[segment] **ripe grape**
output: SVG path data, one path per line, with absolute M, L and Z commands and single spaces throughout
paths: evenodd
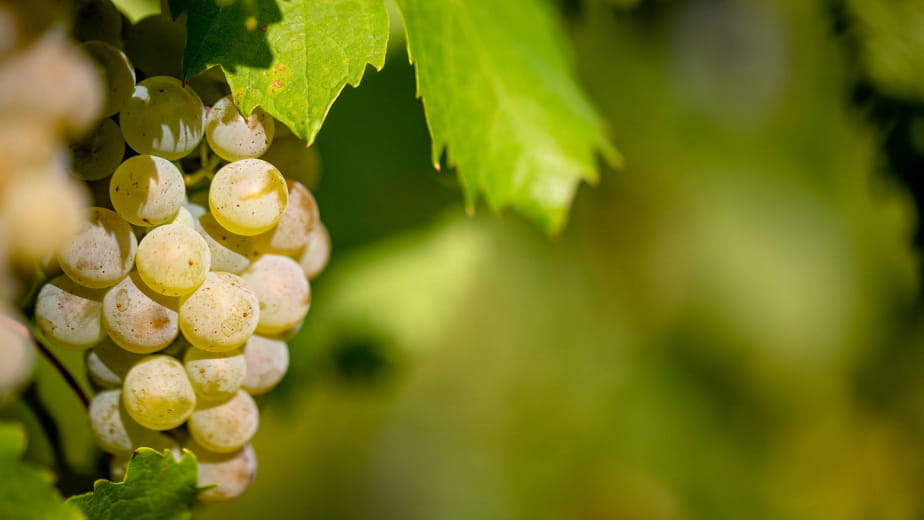
M 282 216 L 275 227 L 269 231 L 254 237 L 254 248 L 263 253 L 274 253 L 284 255 L 296 254 L 306 246 L 310 232 L 319 221 L 319 212 L 317 204 L 312 194 L 300 182 L 287 180 L 288 202 Z
M 259 159 L 245 159 L 225 165 L 213 178 L 209 193 L 209 205 L 212 213 L 221 226 L 234 233 L 247 236 L 257 235 L 273 228 L 282 216 L 288 200 L 288 190 L 284 177 L 273 165 Z
M 79 232 L 70 239 L 58 253 L 59 264 L 66 275 L 81 285 L 92 288 L 103 288 L 113 285 L 126 276 L 131 269 L 138 246 L 137 240 L 129 224 L 112 210 L 95 207 L 90 209 L 89 215 Z
M 293 328 L 303 321 L 309 309 L 311 300 L 310 286 L 299 264 L 291 258 L 279 255 L 268 254 L 260 257 L 241 276 L 257 296 L 260 306 L 260 313 L 257 331 L 264 334 L 276 334 L 285 332 Z
M 130 417 L 123 405 L 120 390 L 108 390 L 96 394 L 91 401 L 89 408 L 89 416 L 92 434 L 99 447 L 107 453 L 116 454 L 130 453 L 139 447 L 149 447 L 159 450 L 170 448 L 175 443 L 166 435 L 144 428 Z
M 105 107 L 102 114 L 105 118 L 111 116 L 121 111 L 132 95 L 135 85 L 136 78 L 134 69 L 126 56 L 122 51 L 110 44 L 102 41 L 88 41 L 80 47 L 89 54 L 100 67 L 102 75 L 102 81 L 106 86 L 107 97 Z
M 239 390 L 244 379 L 247 366 L 243 353 L 240 348 L 225 352 L 210 352 L 192 347 L 186 350 L 184 357 L 184 364 L 191 383 L 197 395 L 203 399 L 210 400 L 223 400 L 231 398 Z
M 227 352 L 243 345 L 256 329 L 259 318 L 259 303 L 253 291 L 236 275 L 223 272 L 210 272 L 200 287 L 190 295 L 182 299 L 179 312 L 180 326 L 184 336 L 195 347 L 212 352 Z
M 287 371 L 289 362 L 289 354 L 287 344 L 282 341 L 254 334 L 247 342 L 244 347 L 243 353 L 246 364 L 246 376 L 241 387 L 252 395 L 260 395 L 268 392 L 279 383 Z
M 252 397 L 244 391 L 239 390 L 233 397 L 227 400 L 218 402 L 201 400 L 192 414 L 189 418 L 188 429 L 191 436 L 197 443 L 207 450 L 217 453 L 227 453 L 235 451 L 247 444 L 256 432 L 259 422 L 259 411 Z
M 257 459 L 252 445 L 248 443 L 242 449 L 229 453 L 220 454 L 211 452 L 191 440 L 185 446 L 196 455 L 198 462 L 198 478 L 197 485 L 201 487 L 214 486 L 200 493 L 197 498 L 204 502 L 223 502 L 231 500 L 241 495 L 251 484 L 255 476 L 257 468 Z
M 100 342 L 105 336 L 101 318 L 103 291 L 90 289 L 77 284 L 65 276 L 59 276 L 44 285 L 37 296 L 35 311 L 36 323 L 43 334 L 51 343 L 62 348 L 73 350 L 83 350 Z
M 130 223 L 139 226 L 154 226 L 165 223 L 174 218 L 184 202 L 185 194 L 185 185 L 182 173 L 169 161 L 161 157 L 149 155 L 138 155 L 128 159 L 117 168 L 110 181 L 110 199 L 116 211 Z
M 179 224 L 183 225 L 192 229 L 196 229 L 196 224 L 195 220 L 192 215 L 189 211 L 185 206 L 181 206 L 179 210 L 175 216 L 167 223 L 175 224 Z
M 137 272 L 133 272 L 109 290 L 103 300 L 103 322 L 111 339 L 125 350 L 138 354 L 147 354 L 163 349 L 172 343 L 179 333 L 177 308 L 179 302 L 157 294 L 145 285 Z
M 134 364 L 144 357 L 143 355 L 132 353 L 119 346 L 109 338 L 105 338 L 104 340 L 86 351 L 85 362 L 89 378 L 95 385 L 106 389 L 117 388 L 121 386 L 125 376 Z
M 319 221 L 317 226 L 310 232 L 307 243 L 298 260 L 300 265 L 303 270 L 306 277 L 311 280 L 320 274 L 324 269 L 329 261 L 331 249 L 331 243 L 329 234 L 325 226 Z
M 0 365 L 0 405 L 15 396 L 30 378 L 34 367 L 34 349 L 24 335 L 15 330 L 6 323 L 0 321 L 0 360 L 4 361 Z
M 263 154 L 271 144 L 274 134 L 274 119 L 258 107 L 254 109 L 251 115 L 245 118 L 236 108 L 230 95 L 219 99 L 210 110 L 206 121 L 205 134 L 211 149 L 219 156 L 228 161 L 235 161 L 247 158 L 256 158 Z
M 308 188 L 313 190 L 317 185 L 320 178 L 320 161 L 316 147 L 307 147 L 305 142 L 289 132 L 285 125 L 276 125 L 276 134 L 270 148 L 260 157 L 265 161 L 270 162 L 280 170 L 286 178 L 300 182 Z
M 120 125 L 126 141 L 139 154 L 155 155 L 172 160 L 180 159 L 196 148 L 202 138 L 204 130 L 204 108 L 198 96 L 189 86 L 185 86 L 177 79 L 165 76 L 152 76 L 137 84 L 131 97 L 120 115 Z
M 154 430 L 166 430 L 178 427 L 189 418 L 196 406 L 196 396 L 182 364 L 173 357 L 164 355 L 154 355 L 142 359 L 130 369 L 124 380 L 122 397 L 126 409 L 131 417 L 142 426 Z
M 110 119 L 103 119 L 98 126 L 82 139 L 71 146 L 75 174 L 85 180 L 97 180 L 102 179 L 112 174 L 122 161 L 125 150 L 125 142 L 118 125 Z
M 236 274 L 242 273 L 251 263 L 251 258 L 257 255 L 253 248 L 253 237 L 246 237 L 232 233 L 221 226 L 210 213 L 204 213 L 198 220 L 196 228 L 203 237 L 208 245 L 211 255 L 211 266 L 212 270 L 228 272 Z
M 168 224 L 153 229 L 143 238 L 139 246 L 136 262 L 139 274 L 146 285 L 158 293 L 169 296 L 180 296 L 191 293 L 204 281 L 210 267 L 210 252 L 205 240 L 194 230 L 181 224 Z

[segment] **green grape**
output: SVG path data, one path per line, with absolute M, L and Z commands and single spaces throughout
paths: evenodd
M 273 165 L 259 159 L 245 159 L 224 165 L 213 178 L 209 193 L 209 206 L 213 215 L 222 227 L 236 234 L 247 236 L 256 235 L 270 230 L 276 225 L 285 209 L 288 198 L 288 190 L 284 177 Z
M 243 353 L 246 364 L 246 376 L 242 384 L 243 389 L 253 395 L 260 395 L 268 392 L 279 383 L 287 371 L 289 362 L 289 352 L 286 343 L 282 341 L 254 334 L 247 342 L 244 347 Z
M 204 108 L 198 96 L 189 86 L 185 86 L 175 78 L 163 76 L 154 76 L 137 83 L 131 98 L 119 116 L 121 129 L 127 143 L 140 154 L 156 155 L 171 160 L 177 160 L 193 151 L 202 139 L 204 128 Z
M 253 291 L 236 275 L 223 272 L 210 272 L 200 287 L 190 295 L 182 299 L 179 311 L 180 327 L 184 336 L 191 344 L 200 349 L 212 352 L 226 352 L 242 346 L 256 329 L 259 318 L 259 303 Z
M 102 41 L 89 41 L 81 46 L 83 50 L 87 52 L 101 68 L 103 82 L 106 86 L 107 96 L 105 107 L 102 116 L 107 117 L 114 115 L 123 109 L 134 91 L 136 78 L 134 68 L 124 53 L 114 46 Z
M 145 284 L 158 293 L 168 296 L 180 296 L 191 293 L 204 281 L 210 268 L 210 252 L 205 240 L 194 230 L 181 224 L 168 224 L 153 229 L 143 238 L 139 246 L 136 261 L 138 272 Z
M 0 322 L 0 368 L 0 405 L 14 398 L 25 385 L 31 377 L 35 362 L 34 349 L 26 338 L 24 334 L 18 332 L 4 322 Z
M 299 264 L 291 258 L 279 255 L 266 254 L 260 257 L 243 273 L 242 278 L 255 293 L 259 302 L 260 312 L 257 332 L 264 334 L 276 334 L 283 333 L 295 327 L 303 321 L 310 307 L 311 299 L 310 286 Z
M 165 15 L 152 15 L 139 21 L 128 30 L 125 41 L 126 52 L 134 65 L 148 76 L 165 76 L 182 77 L 182 61 L 186 38 L 185 24 L 180 21 L 175 21 Z
M 196 75 L 188 79 L 188 82 L 200 96 L 204 104 L 209 106 L 213 105 L 228 94 L 228 89 L 226 81 L 220 67 L 213 67 L 213 68 Z
M 109 290 L 103 300 L 103 322 L 110 337 L 114 342 L 127 351 L 138 354 L 148 354 L 164 349 L 174 341 L 179 333 L 177 306 L 176 301 L 155 293 L 145 285 L 137 272 L 133 272 Z
M 235 161 L 247 158 L 256 158 L 263 154 L 268 148 L 272 142 L 274 134 L 274 120 L 259 107 L 255 108 L 250 116 L 245 118 L 236 108 L 230 95 L 219 99 L 209 112 L 206 122 L 205 133 L 206 138 L 212 150 L 219 156 L 228 161 Z
M 270 148 L 260 157 L 264 160 L 273 164 L 283 173 L 286 178 L 298 181 L 310 189 L 315 189 L 320 179 L 320 160 L 316 148 L 306 146 L 305 142 L 289 132 L 285 125 L 276 125 L 276 134 Z
M 282 216 L 275 227 L 269 231 L 254 237 L 254 248 L 260 252 L 287 255 L 296 254 L 306 246 L 310 232 L 319 221 L 319 212 L 317 204 L 313 196 L 302 184 L 296 181 L 287 180 L 288 192 L 288 202 Z
M 110 199 L 116 211 L 129 222 L 138 226 L 154 226 L 168 222 L 176 216 L 184 201 L 185 195 L 185 185 L 183 174 L 169 161 L 161 157 L 150 155 L 138 155 L 128 159 L 117 168 L 110 181 Z
M 154 430 L 166 430 L 178 427 L 189 418 L 196 406 L 196 396 L 182 364 L 174 357 L 163 355 L 154 355 L 142 359 L 130 369 L 124 380 L 122 399 L 126 409 L 131 417 L 142 426 Z
M 129 224 L 116 213 L 107 209 L 95 207 L 90 209 L 90 214 L 78 233 L 72 237 L 58 253 L 58 261 L 65 274 L 79 284 L 92 288 L 102 288 L 112 286 L 128 274 L 133 264 L 138 246 L 137 240 Z
M 110 0 L 76 0 L 73 4 L 74 13 L 73 20 L 73 30 L 74 38 L 79 41 L 88 41 L 99 40 L 115 46 L 121 45 L 122 18 L 118 10 Z
M 125 409 L 122 400 L 122 390 L 109 390 L 98 393 L 91 401 L 88 412 L 92 434 L 97 444 L 103 451 L 113 454 L 127 454 L 140 447 L 149 447 L 159 450 L 168 449 L 176 443 L 166 435 L 145 428 L 132 419 Z
M 186 350 L 183 360 L 191 383 L 198 397 L 207 400 L 223 400 L 231 398 L 240 389 L 245 377 L 245 372 L 247 365 L 241 349 L 236 349 L 226 352 L 210 352 L 192 347 Z
M 86 351 L 85 363 L 89 379 L 96 385 L 102 388 L 108 389 L 121 387 L 125 376 L 132 366 L 144 357 L 141 355 L 132 353 L 119 346 L 109 338 L 105 338 L 103 341 Z
M 204 213 L 198 220 L 196 228 L 205 240 L 209 247 L 212 261 L 211 266 L 212 270 L 228 272 L 236 274 L 242 273 L 251 263 L 251 258 L 255 256 L 252 237 L 246 237 L 232 233 L 221 226 L 210 213 Z
M 319 221 L 309 234 L 308 240 L 304 249 L 298 257 L 298 261 L 307 279 L 312 280 L 322 272 L 328 263 L 331 251 L 331 243 L 329 234 L 325 226 Z
M 110 119 L 103 119 L 97 127 L 82 139 L 71 146 L 74 173 L 82 179 L 90 181 L 100 180 L 112 174 L 122 161 L 125 151 L 125 142 L 118 125 Z
M 90 289 L 77 284 L 65 276 L 59 276 L 44 285 L 38 293 L 35 308 L 35 320 L 40 331 L 55 346 L 71 350 L 83 350 L 91 347 L 104 339 L 105 333 L 101 319 L 103 291 Z
M 216 453 L 230 453 L 240 449 L 251 440 L 257 430 L 259 422 L 259 410 L 252 397 L 240 389 L 231 399 L 216 402 L 201 400 L 189 418 L 188 429 L 191 436 L 197 443 L 207 450 Z
M 204 502 L 223 502 L 231 500 L 243 494 L 251 484 L 256 474 L 257 466 L 257 460 L 253 446 L 249 442 L 242 449 L 229 453 L 213 453 L 204 448 L 193 440 L 189 440 L 185 447 L 195 454 L 198 462 L 198 474 L 197 485 L 201 487 L 214 486 L 200 493 L 197 498 Z

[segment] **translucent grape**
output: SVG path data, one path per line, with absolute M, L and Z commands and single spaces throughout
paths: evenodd
M 229 453 L 218 454 L 209 451 L 191 440 L 185 446 L 196 455 L 198 462 L 198 479 L 197 483 L 198 487 L 215 486 L 200 493 L 197 498 L 204 502 L 223 502 L 231 500 L 243 494 L 252 482 L 256 474 L 257 466 L 257 461 L 253 447 L 248 443 L 242 449 Z
M 110 338 L 121 347 L 130 352 L 141 354 L 151 353 L 165 348 L 173 342 L 179 333 L 177 306 L 178 302 L 157 294 L 145 285 L 137 272 L 133 272 L 108 291 L 103 301 L 103 321 Z
M 125 40 L 125 46 L 126 52 L 134 65 L 149 77 L 156 76 L 165 76 L 182 77 L 182 71 L 181 67 L 186 37 L 186 30 L 183 22 L 173 20 L 167 15 L 153 15 L 140 20 L 128 30 Z
M 163 76 L 154 76 L 137 83 L 131 98 L 120 115 L 120 125 L 126 141 L 139 154 L 155 155 L 172 160 L 180 159 L 195 149 L 202 138 L 204 129 L 204 109 L 201 101 L 195 92 L 175 78 Z
M 0 322 L 0 405 L 14 397 L 30 378 L 34 367 L 35 357 L 33 347 L 22 333 L 15 330 L 4 322 Z
M 280 170 L 286 178 L 298 181 L 310 189 L 314 189 L 319 183 L 321 167 L 317 150 L 313 147 L 307 147 L 305 142 L 289 132 L 284 125 L 278 124 L 276 128 L 276 134 L 270 148 L 260 157 L 265 161 L 270 162 Z
M 257 296 L 260 307 L 259 323 L 256 331 L 265 334 L 276 334 L 284 332 L 297 326 L 305 317 L 309 309 L 311 300 L 310 286 L 299 264 L 290 257 L 269 254 L 259 257 L 241 277 Z
M 114 343 L 110 338 L 106 338 L 100 343 L 86 351 L 85 362 L 88 376 L 92 382 L 100 387 L 108 389 L 121 387 L 125 376 L 134 364 L 141 360 L 144 356 L 132 353 Z
M 143 239 L 139 245 L 136 261 L 138 272 L 145 284 L 158 293 L 169 296 L 179 296 L 191 293 L 204 281 L 210 267 L 210 252 L 205 240 L 194 230 L 181 224 L 169 224 L 152 229 Z
M 247 365 L 241 348 L 226 352 L 209 352 L 191 346 L 184 355 L 184 364 L 191 383 L 198 396 L 206 400 L 223 400 L 231 398 L 239 390 L 244 379 Z
M 72 350 L 81 350 L 91 347 L 104 339 L 105 333 L 101 320 L 103 291 L 90 289 L 77 284 L 65 276 L 60 276 L 43 285 L 37 297 L 35 311 L 36 324 L 46 338 L 53 344 L 59 347 Z
M 178 427 L 189 418 L 196 406 L 196 397 L 182 364 L 174 357 L 163 355 L 154 355 L 143 359 L 133 366 L 125 377 L 122 396 L 125 407 L 131 417 L 142 426 L 154 430 L 166 430 Z
M 282 175 L 273 165 L 259 159 L 245 159 L 225 165 L 214 177 L 209 193 L 209 206 L 214 217 L 225 229 L 240 235 L 250 236 L 269 231 L 280 219 L 285 209 L 288 198 L 288 188 Z
M 181 301 L 179 313 L 181 330 L 185 338 L 193 345 L 203 350 L 214 352 L 225 352 L 242 346 L 256 329 L 259 318 L 259 303 L 253 291 L 236 275 L 223 272 L 210 272 L 201 286 L 193 293 Z
M 254 248 L 261 252 L 287 255 L 296 254 L 306 246 L 310 232 L 319 221 L 319 213 L 317 204 L 312 194 L 300 182 L 288 180 L 288 201 L 282 216 L 275 227 L 269 231 L 254 237 Z
M 102 41 L 89 41 L 80 47 L 89 54 L 100 67 L 102 75 L 102 81 L 106 87 L 106 102 L 102 116 L 108 117 L 120 112 L 124 107 L 132 95 L 135 85 L 135 70 L 124 53 L 114 46 Z
M 236 161 L 241 159 L 258 157 L 266 151 L 272 142 L 274 134 L 274 120 L 259 107 L 255 108 L 250 116 L 245 118 L 236 108 L 230 95 L 222 98 L 216 102 L 209 112 L 206 122 L 205 135 L 212 150 L 219 156 L 228 161 Z
M 129 222 L 138 226 L 153 226 L 165 223 L 174 218 L 183 204 L 185 197 L 185 185 L 183 174 L 169 161 L 161 157 L 149 155 L 138 155 L 128 159 L 117 168 L 110 181 L 110 199 L 116 211 Z
M 254 335 L 246 342 L 243 353 L 246 363 L 246 376 L 241 387 L 252 395 L 260 395 L 268 392 L 279 383 L 287 371 L 289 362 L 289 351 L 285 342 L 275 339 L 268 338 L 258 335 Z
M 110 119 L 103 119 L 97 127 L 81 140 L 71 146 L 75 174 L 85 180 L 97 180 L 102 179 L 112 174 L 122 161 L 125 149 L 125 143 L 118 125 Z
M 323 223 L 319 222 L 317 226 L 310 232 L 306 246 L 299 256 L 299 263 L 305 275 L 309 280 L 313 279 L 323 271 L 329 261 L 331 249 L 331 243 L 329 234 Z
M 89 216 L 78 233 L 72 237 L 58 253 L 58 261 L 64 273 L 73 280 L 86 287 L 101 288 L 112 286 L 128 274 L 132 267 L 138 247 L 138 242 L 129 224 L 112 210 L 95 207 L 89 209 Z
M 160 451 L 172 447 L 175 443 L 170 437 L 143 427 L 131 418 L 125 409 L 122 402 L 120 390 L 108 390 L 99 393 L 92 399 L 88 411 L 91 429 L 94 439 L 103 451 L 113 454 L 122 454 L 129 453 L 140 447 L 150 447 Z
M 198 220 L 197 229 L 203 237 L 208 245 L 211 255 L 211 266 L 212 270 L 228 272 L 238 274 L 247 269 L 256 253 L 253 248 L 253 237 L 246 237 L 232 233 L 221 226 L 210 213 L 205 213 Z
M 200 401 L 196 409 L 189 418 L 188 429 L 191 436 L 197 443 L 207 450 L 216 453 L 230 453 L 240 449 L 249 442 L 257 430 L 259 422 L 259 410 L 252 397 L 247 393 L 241 390 L 228 400 L 217 402 Z
M 167 223 L 174 223 L 183 225 L 192 229 L 196 229 L 196 224 L 195 220 L 192 215 L 189 211 L 185 206 L 181 206 L 181 207 L 175 216 Z

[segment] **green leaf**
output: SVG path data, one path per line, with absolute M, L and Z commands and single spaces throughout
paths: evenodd
M 197 464 L 195 456 L 185 449 L 182 457 L 178 462 L 169 450 L 162 454 L 150 448 L 140 448 L 133 454 L 126 473 L 125 482 L 115 483 L 105 480 L 96 481 L 93 492 L 71 497 L 68 502 L 76 505 L 92 520 L 178 520 L 191 518 L 191 506 L 199 491 L 197 487 Z
M 432 159 L 437 166 L 445 149 L 449 166 L 457 166 L 470 208 L 477 200 L 481 191 L 494 210 L 510 205 L 554 233 L 563 226 L 574 193 L 580 180 L 597 181 L 596 155 L 599 150 L 613 165 L 619 161 L 618 154 L 605 137 L 600 119 L 574 80 L 565 42 L 550 5 L 546 0 L 469 0 L 463 1 L 397 0 L 405 23 L 410 56 L 417 69 L 418 95 L 422 97 L 432 137 Z
M 0 518 L 23 520 L 80 520 L 84 518 L 80 511 L 66 504 L 52 484 L 54 478 L 52 473 L 19 461 L 26 447 L 25 431 L 20 424 L 0 423 Z
M 368 63 L 379 69 L 384 65 L 388 34 L 388 18 L 383 0 L 238 0 L 219 8 L 213 0 L 175 0 L 170 4 L 173 15 L 187 11 L 187 44 L 183 72 L 187 77 L 217 64 L 224 68 L 236 105 L 247 115 L 258 105 L 291 128 L 302 139 L 313 142 L 333 102 L 347 84 L 358 86 Z

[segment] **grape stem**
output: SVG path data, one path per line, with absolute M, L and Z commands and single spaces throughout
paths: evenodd
M 89 409 L 89 399 L 74 377 L 50 350 L 38 340 L 26 326 L 8 316 L 3 315 L 4 322 L 12 329 L 30 341 L 33 345 L 52 365 L 61 375 L 74 392 L 85 408 Z

